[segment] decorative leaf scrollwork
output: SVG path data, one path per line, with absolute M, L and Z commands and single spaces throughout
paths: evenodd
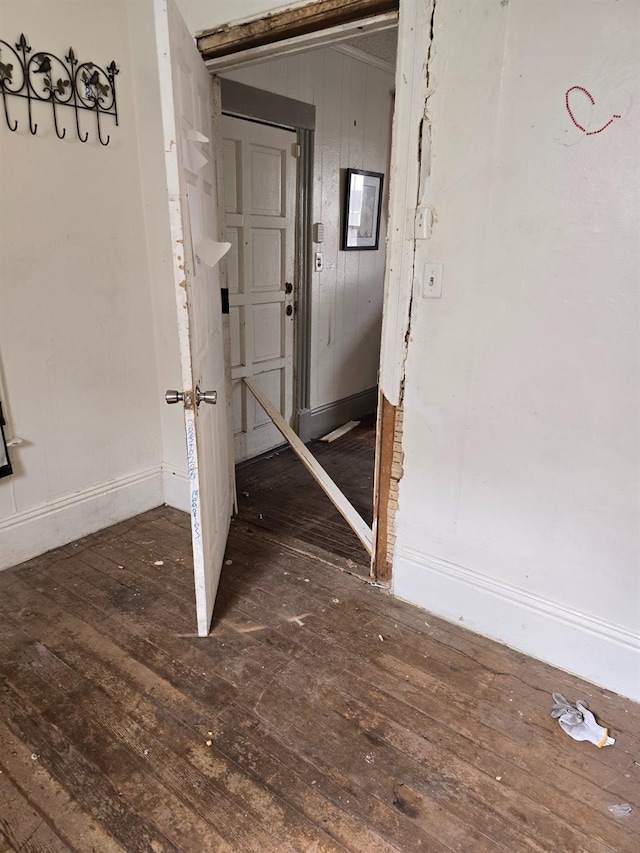
M 85 87 L 94 87 L 99 91 L 101 96 L 106 97 L 110 88 L 108 84 L 103 84 L 100 80 L 98 69 L 94 70 L 90 76 L 89 76 L 85 70 L 82 75 L 82 79 L 85 84 Z M 94 99 L 99 96 L 89 93 L 88 94 L 85 89 L 85 95 L 87 98 Z M 91 64 L 87 64 L 91 67 Z
M 37 134 L 38 124 L 33 122 L 32 104 L 40 102 L 49 102 L 56 134 L 61 139 L 65 137 L 67 128 L 59 128 L 58 107 L 66 106 L 74 109 L 76 136 L 82 143 L 89 139 L 88 131 L 83 132 L 80 119 L 81 111 L 94 112 L 98 140 L 103 145 L 109 145 L 110 135 L 103 139 L 101 123 L 101 116 L 110 115 L 118 123 L 115 87 L 115 77 L 119 72 L 114 60 L 104 68 L 92 62 L 79 63 L 75 52 L 71 46 L 63 60 L 49 51 L 39 51 L 30 56 L 32 48 L 23 33 L 13 47 L 0 38 L 0 94 L 2 98 L 6 124 L 12 132 L 18 129 L 18 121 L 11 121 L 7 103 L 7 97 L 18 97 L 26 100 L 30 133 Z M 18 80 L 15 70 L 19 69 Z
M 17 120 L 12 123 L 9 114 L 6 99 L 7 93 L 11 93 L 11 85 L 13 81 L 14 62 L 8 62 L 0 61 L 0 90 L 2 97 L 5 120 L 10 131 L 16 131 L 18 126 Z M 15 54 L 15 51 L 7 44 L 8 49 Z M 0 58 L 2 55 L 2 49 L 0 49 Z
M 13 64 L 0 62 L 0 83 L 6 81 L 11 82 L 12 80 Z

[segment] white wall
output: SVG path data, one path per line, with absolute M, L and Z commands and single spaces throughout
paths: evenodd
M 397 595 L 634 698 L 640 700 L 639 354 L 638 271 L 640 267 L 640 163 L 637 144 L 640 119 L 640 13 L 636 0 L 539 0 L 481 1 L 470 4 L 437 3 L 428 113 L 432 127 L 432 151 L 425 200 L 437 214 L 432 238 L 419 248 L 420 259 L 444 264 L 442 300 L 414 298 L 407 363 L 404 428 L 405 476 L 401 483 L 394 588 Z M 596 131 L 615 113 L 623 116 L 602 132 L 587 136 L 573 125 L 565 105 L 565 92 L 575 84 L 586 88 L 596 101 L 593 110 L 583 94 L 573 92 L 571 104 L 580 124 Z
M 313 409 L 361 392 L 376 386 L 379 357 L 385 253 L 386 203 L 383 208 L 379 250 L 343 252 L 340 248 L 344 170 L 349 167 L 382 172 L 388 182 L 392 111 L 393 73 L 333 49 L 320 49 L 226 73 L 225 77 L 278 94 L 316 105 L 313 205 L 313 221 L 325 224 L 325 242 L 312 248 L 322 250 L 324 271 L 312 274 L 312 368 L 311 405 Z
M 114 58 L 121 70 L 116 82 L 121 126 L 103 122 L 112 139 L 108 147 L 99 146 L 90 121 L 81 120 L 92 135 L 85 145 L 75 137 L 72 111 L 59 110 L 68 131 L 65 140 L 55 139 L 50 112 L 42 105 L 34 114 L 39 127 L 36 137 L 28 133 L 25 102 L 8 99 L 9 110 L 21 123 L 14 134 L 0 121 L 0 260 L 1 274 L 0 355 L 6 407 L 11 432 L 26 442 L 11 451 L 16 475 L 0 481 L 0 567 L 4 567 L 162 502 L 160 475 L 161 442 L 149 275 L 145 242 L 126 1 L 122 0 L 68 0 L 54 4 L 47 0 L 0 0 L 2 37 L 15 41 L 23 31 L 36 52 L 42 48 L 64 56 L 71 43 L 81 61 L 88 59 L 104 65 Z

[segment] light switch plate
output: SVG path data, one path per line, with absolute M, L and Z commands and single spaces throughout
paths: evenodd
M 422 289 L 422 294 L 423 298 L 440 298 L 442 294 L 442 276 L 443 264 L 425 264 L 423 268 Z

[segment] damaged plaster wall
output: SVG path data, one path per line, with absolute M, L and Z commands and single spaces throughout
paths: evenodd
M 634 0 L 571 1 L 482 0 L 464 5 L 438 0 L 434 19 L 428 109 L 431 132 L 429 172 L 421 202 L 436 214 L 430 239 L 416 241 L 416 269 L 404 388 L 404 474 L 400 488 L 393 590 L 398 596 L 640 701 L 639 441 L 640 429 L 639 321 L 637 276 L 640 263 L 637 130 L 640 119 L 640 13 Z M 422 264 L 443 263 L 443 298 L 423 299 Z
M 143 236 L 143 222 L 126 0 L 0 0 L 1 37 L 12 43 L 24 32 L 34 51 L 47 50 L 63 57 L 71 44 L 80 59 L 106 64 L 114 58 L 121 70 L 117 80 L 120 127 L 105 118 L 104 129 L 112 138 L 107 148 L 95 140 L 95 122 L 79 119 L 92 136 L 84 145 L 76 137 L 72 110 L 58 109 L 60 123 L 68 129 L 64 140 L 56 139 L 50 111 L 44 104 L 33 107 L 39 133 L 30 135 L 24 100 L 7 98 L 8 109 L 20 125 L 13 134 L 0 119 L 0 256 L 2 291 L 0 322 L 1 371 L 6 398 L 3 402 L 13 435 L 24 442 L 11 450 L 15 475 L 0 482 L 0 569 L 157 505 L 162 501 L 159 470 L 160 436 L 148 269 Z

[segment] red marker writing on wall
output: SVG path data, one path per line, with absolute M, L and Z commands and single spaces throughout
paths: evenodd
M 597 130 L 588 130 L 577 121 L 572 110 L 570 102 L 570 93 L 577 91 L 583 93 L 589 100 L 593 107 L 595 104 L 595 100 L 589 91 L 585 88 L 581 86 L 572 86 L 566 91 L 565 98 L 565 105 L 572 122 L 577 128 L 588 136 L 599 134 L 612 124 L 615 119 L 621 119 L 621 114 L 613 114 L 609 120 Z

